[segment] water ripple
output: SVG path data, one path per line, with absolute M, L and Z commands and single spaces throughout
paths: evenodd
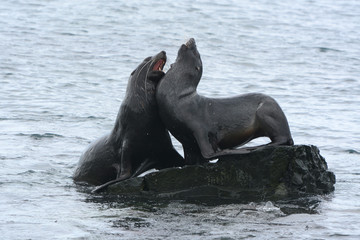
M 16 134 L 16 136 L 22 136 L 20 137 L 24 136 L 29 137 L 36 140 L 40 140 L 50 138 L 63 138 L 64 136 L 57 134 L 53 133 L 49 133 L 37 134 L 38 133 L 33 134 L 29 134 L 19 133 L 20 134 Z

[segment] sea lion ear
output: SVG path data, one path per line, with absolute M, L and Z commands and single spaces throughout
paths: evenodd
M 165 73 L 161 71 L 150 71 L 148 74 L 147 78 L 151 81 L 155 82 L 156 83 L 162 78 L 164 77 Z

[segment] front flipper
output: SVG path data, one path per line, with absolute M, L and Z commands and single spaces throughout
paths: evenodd
M 186 164 L 190 165 L 199 164 L 206 162 L 206 160 L 202 155 L 202 154 L 195 142 L 193 145 L 189 144 L 190 145 L 183 145 L 185 160 Z
M 121 181 L 123 181 L 129 178 L 118 178 L 114 180 L 113 180 L 101 185 L 96 187 L 96 188 L 91 191 L 93 193 L 98 193 L 103 191 L 107 189 L 107 187 Z
M 152 160 L 148 158 L 145 160 L 141 163 L 141 164 L 135 171 L 132 175 L 131 178 L 138 176 L 143 173 L 155 167 L 156 164 L 157 163 Z
M 123 143 L 121 155 L 120 170 L 118 173 L 117 179 L 121 179 L 123 180 L 128 178 L 131 177 L 132 169 L 132 157 L 133 155 L 131 154 L 132 152 L 127 144 L 127 141 L 124 141 Z
M 95 188 L 92 192 L 93 193 L 97 193 L 105 190 L 108 186 L 113 184 L 127 179 L 131 177 L 132 168 L 131 159 L 131 151 L 128 150 L 128 146 L 127 145 L 125 140 L 123 143 L 121 155 L 121 158 L 120 167 L 119 164 L 117 165 L 118 169 L 118 173 L 116 179 L 113 180 L 103 184 Z
M 200 150 L 202 157 L 206 159 L 206 160 L 210 160 L 215 159 L 222 156 L 229 155 L 246 154 L 250 152 L 251 152 L 251 150 L 245 149 L 239 148 L 241 149 L 220 149 L 218 145 L 216 137 L 212 134 L 207 134 L 206 136 L 206 132 L 199 131 L 195 131 L 195 132 L 194 136 L 196 140 Z
M 153 161 L 149 159 L 145 159 L 141 164 L 134 172 L 131 176 L 129 176 L 126 174 L 122 175 L 120 174 L 119 178 L 116 179 L 108 182 L 95 188 L 96 189 L 92 190 L 92 193 L 98 193 L 103 191 L 107 189 L 108 186 L 112 185 L 125 180 L 131 178 L 138 176 L 144 172 L 154 167 L 156 163 Z

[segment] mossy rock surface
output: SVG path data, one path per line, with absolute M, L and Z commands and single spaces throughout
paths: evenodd
M 268 147 L 263 149 L 254 151 L 248 154 L 236 155 L 222 157 L 215 163 L 209 163 L 201 165 L 186 166 L 182 168 L 174 168 L 166 169 L 148 174 L 143 177 L 132 178 L 107 187 L 107 193 L 114 194 L 155 198 L 188 199 L 230 199 L 244 201 L 253 201 L 276 200 L 297 197 L 325 194 L 334 191 L 335 176 L 332 172 L 328 171 L 327 164 L 324 158 L 320 155 L 319 150 L 316 146 L 300 145 L 290 146 Z

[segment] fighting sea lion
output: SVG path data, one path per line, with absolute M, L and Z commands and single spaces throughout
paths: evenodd
M 152 168 L 162 169 L 164 168 L 184 165 L 184 160 L 178 152 L 173 147 L 169 134 L 161 120 L 158 113 L 155 95 L 156 84 L 164 75 L 163 68 L 166 62 L 166 53 L 162 51 L 155 56 L 146 58 L 131 74 L 129 78 L 125 97 L 120 107 L 114 127 L 110 133 L 91 144 L 81 157 L 73 178 L 78 182 L 82 181 L 97 185 L 103 184 L 115 179 L 122 180 L 138 175 Z
M 190 39 L 187 43 L 182 45 L 178 52 L 177 58 L 160 82 L 157 87 L 156 97 L 161 118 L 167 128 L 172 134 L 183 146 L 186 164 L 194 164 L 199 163 L 225 155 L 232 154 L 237 154 L 249 152 L 253 148 L 236 148 L 245 144 L 255 138 L 263 136 L 269 137 L 271 141 L 268 145 L 294 145 L 287 120 L 282 110 L 275 100 L 269 96 L 258 93 L 247 94 L 229 98 L 210 98 L 199 95 L 196 90 L 202 75 L 203 68 L 201 59 L 195 43 L 195 39 Z

